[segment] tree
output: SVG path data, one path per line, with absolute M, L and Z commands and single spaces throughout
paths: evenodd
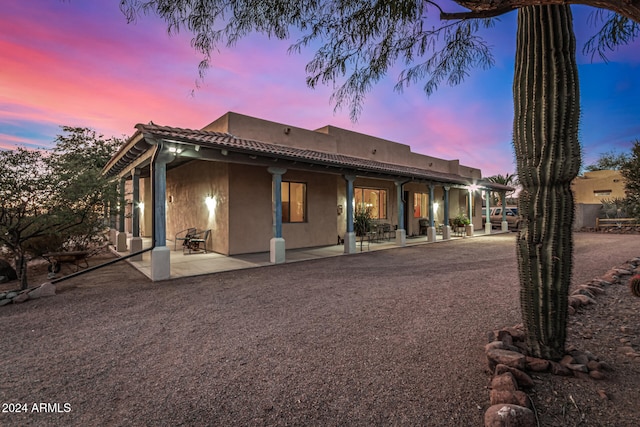
M 625 180 L 626 205 L 628 213 L 639 219 L 640 219 L 640 140 L 636 140 L 632 148 L 631 153 L 620 169 L 620 171 Z
M 499 174 L 492 176 L 486 178 L 487 181 L 507 186 L 515 186 L 519 184 L 517 174 L 506 173 L 505 175 Z M 502 193 L 498 193 L 497 195 L 493 197 L 491 203 L 495 205 L 497 204 L 502 205 L 503 203 L 502 197 Z M 515 192 L 515 191 L 505 192 L 505 198 L 507 198 Z
M 514 88 L 514 140 L 519 176 L 523 189 L 520 199 L 520 212 L 525 218 L 525 227 L 518 234 L 518 255 L 523 316 L 531 352 L 535 356 L 556 359 L 562 356 L 565 343 L 568 288 L 571 274 L 573 203 L 570 183 L 577 173 L 581 161 L 577 135 L 579 100 L 575 46 L 569 2 L 606 8 L 619 14 L 599 15 L 604 27 L 585 45 L 586 51 L 603 56 L 608 48 L 634 40 L 639 34 L 640 6 L 623 0 L 500 0 L 455 0 L 470 11 L 448 13 L 435 1 L 395 0 L 286 2 L 282 0 L 240 0 L 232 3 L 210 0 L 155 1 L 121 0 L 121 8 L 131 21 L 141 13 L 156 13 L 168 23 L 170 33 L 186 30 L 194 34 L 192 46 L 205 56 L 200 65 L 201 78 L 210 63 L 212 50 L 223 40 L 229 45 L 253 31 L 283 39 L 288 37 L 291 26 L 304 34 L 290 49 L 295 52 L 318 41 L 321 45 L 307 68 L 309 87 L 315 87 L 319 83 L 335 83 L 346 76 L 343 83 L 337 84 L 333 96 L 336 108 L 348 103 L 353 119 L 357 118 L 366 94 L 398 61 L 407 66 L 399 75 L 398 90 L 418 81 L 427 80 L 422 89 L 429 95 L 442 83 L 454 85 L 462 81 L 472 67 L 491 67 L 493 60 L 489 48 L 478 34 L 478 29 L 494 25 L 490 18 L 519 8 L 518 42 Z M 446 22 L 439 27 L 428 27 L 426 21 L 435 12 Z M 530 67 L 532 63 L 538 64 L 545 72 Z M 553 51 L 550 46 L 558 47 L 560 52 Z
M 600 156 L 595 163 L 587 166 L 585 168 L 586 171 L 613 170 L 620 170 L 626 161 L 627 162 L 629 160 L 629 156 L 625 153 L 617 153 L 613 151 L 611 151 L 604 153 L 600 154 Z
M 58 135 L 56 146 L 52 152 L 30 151 L 21 148 L 11 151 L 0 151 L 0 193 L 0 244 L 6 247 L 14 258 L 22 289 L 27 288 L 27 261 L 30 256 L 38 256 L 45 252 L 59 250 L 65 245 L 70 249 L 83 249 L 104 230 L 104 202 L 115 199 L 113 186 L 101 175 L 102 168 L 121 142 L 115 139 L 105 140 L 90 129 L 62 127 L 68 135 Z

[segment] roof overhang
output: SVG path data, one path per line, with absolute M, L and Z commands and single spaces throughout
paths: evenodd
M 154 124 L 138 124 L 134 134 L 113 157 L 104 168 L 103 174 L 114 177 L 126 175 L 132 168 L 147 166 L 150 162 L 154 147 L 165 152 L 171 159 L 171 168 L 195 159 L 266 166 L 276 166 L 286 168 L 336 174 L 374 177 L 403 182 L 415 181 L 429 183 L 437 183 L 454 187 L 475 188 L 483 190 L 502 191 L 513 191 L 512 187 L 448 173 L 326 152 L 298 148 L 252 140 L 239 138 L 227 133 L 159 126 Z

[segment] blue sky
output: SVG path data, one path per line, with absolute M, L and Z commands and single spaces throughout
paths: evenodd
M 379 83 L 368 96 L 358 122 L 351 123 L 347 109 L 335 112 L 330 100 L 331 87 L 321 87 L 313 90 L 306 87 L 304 67 L 314 54 L 311 49 L 292 55 L 286 53 L 291 41 L 278 41 L 255 36 L 242 40 L 232 49 L 220 49 L 200 88 L 196 89 L 198 54 L 190 47 L 188 34 L 169 37 L 164 23 L 152 16 L 143 17 L 135 24 L 127 24 L 115 0 L 81 1 L 31 0 L 4 5 L 0 23 L 0 50 L 3 64 L 0 71 L 0 148 L 29 147 L 50 147 L 62 125 L 91 127 L 106 136 L 126 137 L 132 134 L 136 123 L 153 121 L 158 124 L 199 129 L 229 110 L 303 128 L 315 129 L 328 124 L 410 145 L 413 151 L 447 159 L 460 159 L 462 164 L 481 168 L 484 176 L 515 172 L 511 142 L 513 114 L 511 91 L 515 45 L 516 13 L 504 14 L 494 28 L 484 32 L 495 56 L 496 65 L 488 70 L 474 70 L 462 85 L 441 88 L 428 99 L 417 84 L 399 94 L 393 90 L 397 77 L 394 73 Z M 610 54 L 608 63 L 581 55 L 582 45 L 596 29 L 587 25 L 589 7 L 574 7 L 574 20 L 578 42 L 582 113 L 580 137 L 583 147 L 583 164 L 593 163 L 601 153 L 612 150 L 620 152 L 628 151 L 633 141 L 640 138 L 640 42 L 621 48 Z

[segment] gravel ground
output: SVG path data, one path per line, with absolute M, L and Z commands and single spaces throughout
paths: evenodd
M 57 296 L 1 307 L 0 381 L 0 426 L 210 425 L 215 426 L 311 425 L 316 426 L 481 426 L 489 401 L 489 377 L 484 351 L 489 331 L 520 322 L 514 234 L 507 234 L 366 253 L 153 283 L 127 264 L 111 266 L 60 284 Z M 640 426 L 640 363 L 615 351 L 624 336 L 640 350 L 640 300 L 619 284 L 598 297 L 598 303 L 571 317 L 569 343 L 600 356 L 615 369 L 604 381 L 543 375 L 536 376 L 537 385 L 532 395 L 541 425 Z M 577 233 L 576 237 L 574 285 L 586 282 L 640 254 L 640 239 L 636 236 Z M 7 413 L 8 409 L 27 409 L 22 413 Z M 607 399 L 600 397 L 597 390 L 606 390 Z

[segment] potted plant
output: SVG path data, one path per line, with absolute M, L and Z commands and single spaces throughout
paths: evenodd
M 371 209 L 358 206 L 355 211 L 354 218 L 354 231 L 356 234 L 356 236 L 365 236 L 371 229 L 372 222 Z

